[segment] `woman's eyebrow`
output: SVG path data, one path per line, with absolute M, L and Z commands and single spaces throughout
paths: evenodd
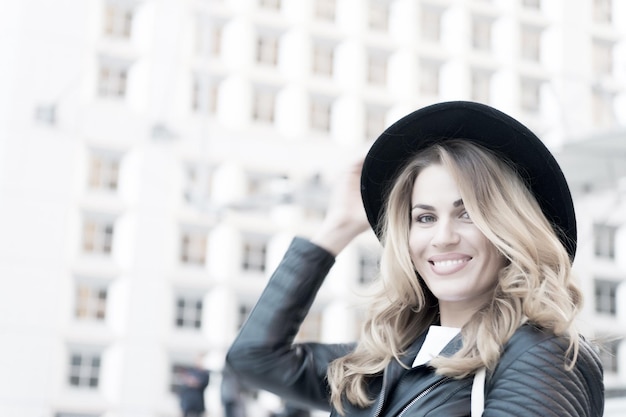
M 436 209 L 432 206 L 425 204 L 420 204 L 418 203 L 411 207 L 412 211 L 414 209 L 421 209 L 429 211 L 432 211 Z M 461 199 L 457 199 L 459 200 L 454 201 L 452 205 L 456 208 L 461 207 L 459 206 L 464 206 L 463 200 Z
M 412 207 L 412 210 L 418 208 L 423 210 L 432 211 L 434 210 L 434 207 L 429 205 L 423 204 L 417 204 Z

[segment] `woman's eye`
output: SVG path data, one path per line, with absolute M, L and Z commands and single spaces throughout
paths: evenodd
M 425 214 L 426 215 L 421 215 L 416 217 L 416 222 L 421 223 L 430 223 L 435 221 L 435 217 L 434 216 Z
M 466 211 L 464 211 L 462 212 L 460 217 L 465 220 L 471 220 L 471 218 L 468 212 Z

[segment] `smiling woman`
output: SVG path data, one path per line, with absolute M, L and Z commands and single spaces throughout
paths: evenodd
M 295 402 L 330 410 L 332 416 L 470 416 L 473 375 L 486 368 L 484 416 L 512 416 L 545 415 L 601 417 L 604 404 L 602 370 L 593 346 L 575 331 L 573 323 L 581 304 L 581 294 L 570 274 L 576 247 L 576 224 L 571 196 L 559 166 L 540 140 L 522 124 L 489 106 L 469 102 L 452 102 L 434 105 L 409 114 L 384 131 L 361 163 L 354 164 L 336 189 L 323 224 L 311 239 L 295 238 L 228 353 L 227 361 L 242 378 Z M 294 338 L 337 254 L 370 224 L 383 245 L 379 283 L 359 340 L 345 346 L 294 342 Z

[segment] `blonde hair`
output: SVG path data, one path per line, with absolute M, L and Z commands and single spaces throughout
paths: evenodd
M 509 262 L 501 271 L 491 301 L 478 310 L 462 328 L 463 347 L 452 357 L 439 356 L 430 362 L 440 374 L 456 378 L 467 377 L 483 366 L 493 369 L 497 363 L 503 346 L 525 321 L 568 338 L 568 367 L 573 367 L 578 351 L 578 334 L 572 323 L 582 304 L 582 296 L 571 275 L 571 261 L 565 248 L 534 197 L 511 166 L 488 150 L 464 140 L 450 140 L 431 147 L 412 158 L 398 176 L 389 193 L 382 225 L 382 251 L 379 284 L 358 344 L 353 352 L 332 362 L 328 371 L 332 405 L 343 415 L 343 400 L 359 407 L 366 407 L 372 404 L 367 388 L 367 379 L 380 375 L 391 360 L 398 361 L 413 339 L 437 320 L 438 308 L 437 301 L 414 269 L 409 253 L 410 208 L 413 185 L 421 170 L 432 164 L 441 164 L 451 172 L 458 185 L 465 207 L 476 226 Z

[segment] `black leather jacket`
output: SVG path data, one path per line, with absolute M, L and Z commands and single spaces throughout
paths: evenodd
M 284 398 L 314 407 L 331 411 L 331 416 L 338 415 L 329 403 L 329 388 L 326 381 L 327 366 L 334 359 L 344 355 L 354 348 L 354 344 L 291 343 L 297 332 L 334 260 L 332 255 L 304 239 L 296 237 L 227 354 L 227 362 L 241 378 Z M 601 417 L 603 413 L 604 391 L 601 366 L 598 357 L 588 342 L 581 338 L 579 357 L 572 371 L 564 370 L 564 353 L 567 346 L 562 339 L 529 325 L 523 325 L 506 345 L 498 365 L 493 373 L 488 374 L 485 386 L 485 408 L 483 416 L 577 416 Z M 364 409 L 346 404 L 346 416 L 354 416 L 469 416 L 472 377 L 458 380 L 437 375 L 428 365 L 406 369 L 393 360 L 381 376 L 370 379 L 369 391 L 376 400 L 371 407 Z M 426 336 L 420 334 L 402 359 L 410 367 Z M 444 353 L 454 353 L 462 344 L 458 336 L 444 348 Z

